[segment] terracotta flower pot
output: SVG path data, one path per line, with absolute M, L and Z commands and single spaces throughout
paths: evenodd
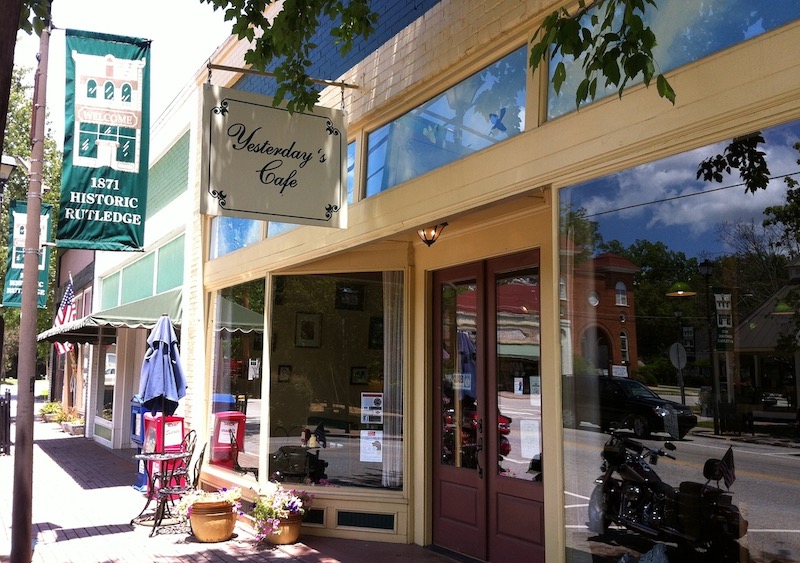
M 295 514 L 281 520 L 276 533 L 272 533 L 267 536 L 267 540 L 274 545 L 286 545 L 293 544 L 297 542 L 301 531 L 301 527 L 303 516 L 299 514 Z
M 232 536 L 236 521 L 236 514 L 233 510 L 233 506 L 227 502 L 222 501 L 218 502 L 198 502 L 192 505 L 190 515 L 190 521 L 192 532 L 199 542 L 212 543 L 229 540 Z

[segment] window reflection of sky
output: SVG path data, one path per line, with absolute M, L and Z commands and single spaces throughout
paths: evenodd
M 371 133 L 368 138 L 367 184 L 366 195 L 371 196 L 391 187 L 425 173 L 519 133 L 524 129 L 525 109 L 525 90 L 527 67 L 527 48 L 521 47 L 504 58 L 473 75 L 422 105 Z
M 597 222 L 604 241 L 619 240 L 625 247 L 638 240 L 663 241 L 671 250 L 684 252 L 689 258 L 704 253 L 718 254 L 726 251 L 717 234 L 717 226 L 724 222 L 752 221 L 757 225 L 761 224 L 765 207 L 785 204 L 786 186 L 782 176 L 800 173 L 799 152 L 792 146 L 800 140 L 800 121 L 762 131 L 766 143 L 760 147 L 765 152 L 772 179 L 767 189 L 747 194 L 737 173 L 725 176 L 722 183 L 706 182 L 695 177 L 700 161 L 723 151 L 728 142 L 712 145 L 643 165 L 563 190 L 560 194 L 562 209 L 571 204 L 573 209 L 585 208 L 589 219 Z
M 754 2 L 750 0 L 659 0 L 657 10 L 648 5 L 645 14 L 645 24 L 650 26 L 658 42 L 652 53 L 656 62 L 656 74 L 664 73 L 761 34 L 800 18 L 800 3 L 796 0 L 772 0 L 768 2 Z M 559 95 L 555 94 L 551 83 L 548 95 L 548 117 L 553 118 L 575 110 L 575 93 L 584 76 L 569 70 L 569 57 L 563 59 L 568 66 L 567 77 Z M 599 94 L 602 88 L 598 85 L 598 99 L 616 91 L 614 86 Z M 562 57 L 558 57 L 550 62 L 550 75 L 551 79 L 556 66 Z M 584 26 L 589 26 L 589 16 L 581 21 Z
M 211 259 L 220 257 L 261 240 L 262 222 L 254 220 L 232 217 L 220 216 L 214 218 L 212 222 L 211 253 Z

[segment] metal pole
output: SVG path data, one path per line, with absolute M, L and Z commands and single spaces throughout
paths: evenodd
M 712 322 L 710 303 L 711 296 L 710 283 L 710 275 L 706 279 L 706 312 L 709 353 L 709 359 L 711 363 L 712 386 L 713 402 L 712 406 L 714 433 L 717 436 L 720 432 L 719 407 L 720 396 L 719 391 L 717 357 L 715 348 L 715 344 L 713 341 Z
M 39 62 L 35 80 L 31 133 L 31 161 L 27 199 L 27 212 L 23 267 L 21 315 L 19 333 L 19 352 L 13 499 L 12 508 L 11 563 L 29 563 L 32 558 L 32 489 L 33 459 L 34 385 L 36 365 L 36 346 L 38 286 L 38 270 L 40 246 L 40 232 L 41 194 L 44 148 L 46 88 L 50 27 L 49 21 L 40 35 Z

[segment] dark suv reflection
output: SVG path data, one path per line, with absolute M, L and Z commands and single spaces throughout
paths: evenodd
M 686 405 L 662 398 L 640 382 L 621 377 L 593 376 L 568 376 L 563 379 L 563 422 L 565 427 L 577 427 L 582 421 L 599 425 L 604 432 L 611 428 L 612 424 L 632 429 L 638 438 L 646 438 L 653 432 L 669 432 L 669 422 L 674 413 L 677 419 L 677 438 L 682 439 L 690 429 L 696 426 L 697 418 Z

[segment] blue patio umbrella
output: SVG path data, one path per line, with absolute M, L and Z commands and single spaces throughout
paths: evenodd
M 143 361 L 140 379 L 139 395 L 144 406 L 153 413 L 161 412 L 166 416 L 173 415 L 180 401 L 186 394 L 186 380 L 181 364 L 177 338 L 170 319 L 168 315 L 162 315 L 151 332 L 147 340 L 148 348 Z

